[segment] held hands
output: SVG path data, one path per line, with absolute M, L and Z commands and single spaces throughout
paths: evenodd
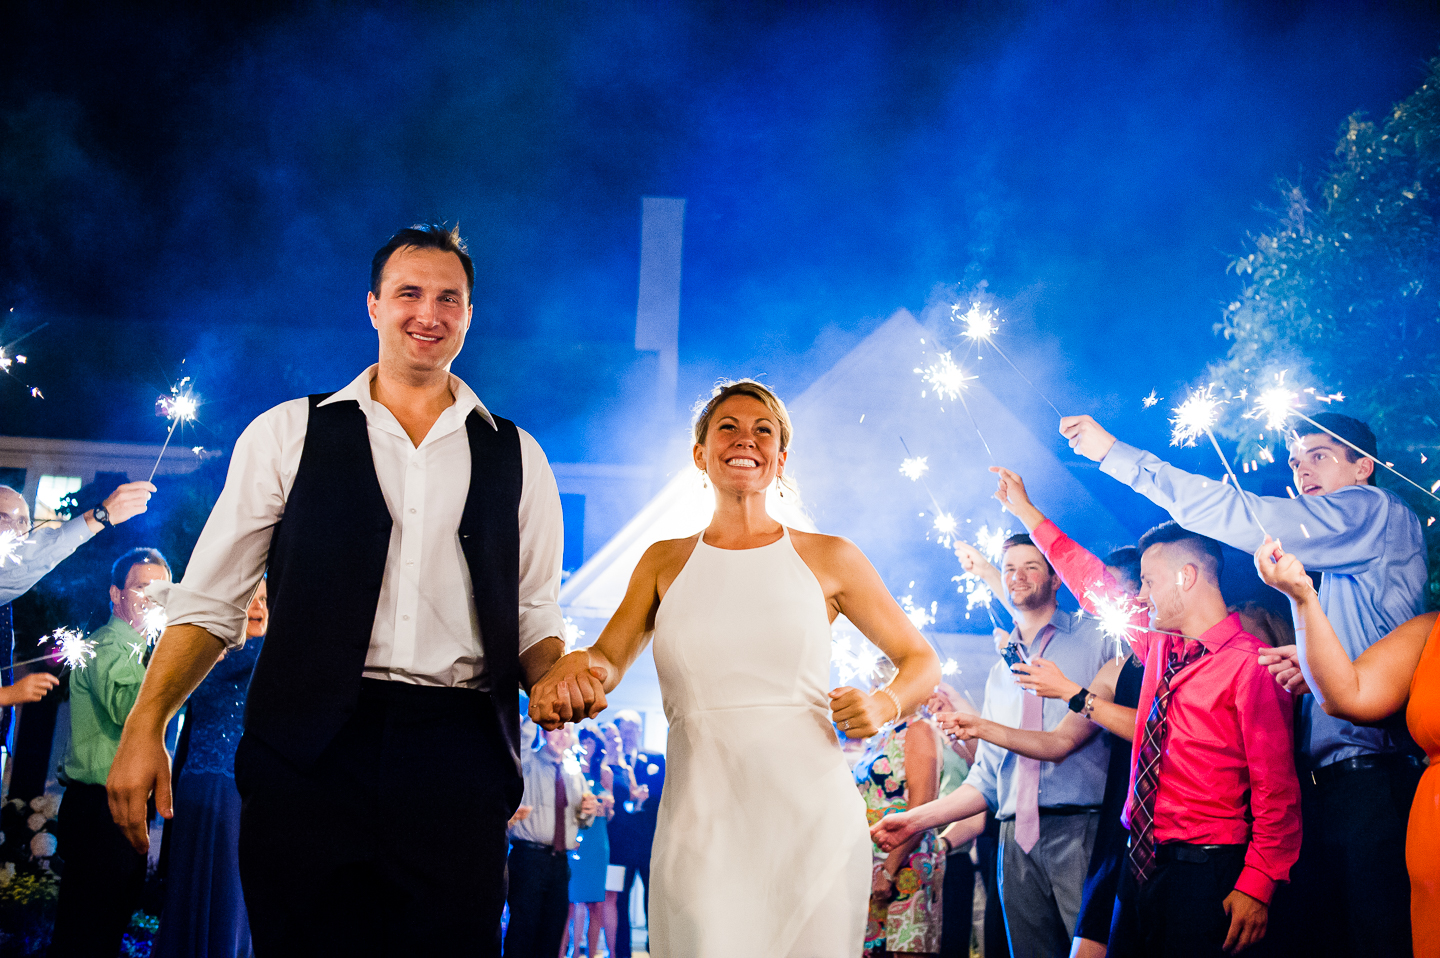
M 884 816 L 870 828 L 871 840 L 884 851 L 890 852 L 901 845 L 920 830 L 912 824 L 912 812 L 904 812 Z
M 1115 437 L 1109 433 L 1089 415 L 1061 417 L 1059 431 L 1069 442 L 1071 448 L 1078 454 L 1096 462 L 1102 461 L 1116 441 Z
M 146 512 L 151 495 L 158 490 L 152 483 L 145 481 L 137 481 L 122 484 L 108 497 L 102 503 L 108 513 L 112 523 L 120 524 L 137 515 Z
M 848 738 L 854 739 L 867 738 L 877 733 L 882 725 L 896 718 L 896 708 L 894 703 L 887 695 L 867 694 L 847 685 L 830 691 L 832 721 L 839 726 Z
M 39 701 L 60 682 L 58 678 L 50 673 L 38 672 L 24 676 L 8 688 L 0 688 L 0 706 L 7 706 Z
M 1300 667 L 1297 645 L 1287 645 L 1261 651 L 1258 657 L 1258 664 L 1268 669 L 1277 682 L 1288 691 L 1296 695 L 1308 694 L 1311 692 Z
M 1229 954 L 1237 954 L 1262 940 L 1266 933 L 1268 921 L 1268 905 L 1238 890 L 1234 890 L 1223 901 L 1224 910 L 1231 920 L 1229 930 L 1223 948 Z
M 893 881 L 886 877 L 884 867 L 874 869 L 872 880 L 871 896 L 875 901 L 887 902 L 895 897 L 895 887 Z
M 603 684 L 608 674 L 604 669 L 590 667 L 589 653 L 582 649 L 568 654 L 557 661 L 532 689 L 530 694 L 529 717 L 547 731 L 552 731 L 566 724 L 597 715 L 607 707 Z
M 1044 698 L 1069 699 L 1082 690 L 1081 686 L 1068 679 L 1052 661 L 1034 657 L 1029 664 L 1016 664 L 1011 670 L 1018 685 Z

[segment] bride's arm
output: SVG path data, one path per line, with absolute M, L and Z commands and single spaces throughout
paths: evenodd
M 888 686 L 871 695 L 846 686 L 831 692 L 832 714 L 851 738 L 869 737 L 882 725 L 912 711 L 927 700 L 941 679 L 939 658 L 892 597 L 874 567 L 856 545 L 840 537 L 809 536 L 806 551 L 819 561 L 823 574 L 821 584 L 836 611 L 844 615 L 897 666 L 897 676 Z
M 613 690 L 649 641 L 659 603 L 658 581 L 674 542 L 660 542 L 648 547 L 631 576 L 625 597 L 595 643 L 588 648 L 575 650 L 556 661 L 534 686 L 530 694 L 530 717 L 547 730 L 598 714 L 607 706 L 605 693 Z

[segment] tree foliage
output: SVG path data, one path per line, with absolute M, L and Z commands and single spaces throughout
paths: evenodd
M 1281 183 L 1282 204 L 1269 231 L 1251 237 L 1252 251 L 1229 264 L 1244 286 L 1217 328 L 1230 342 L 1228 358 L 1212 370 L 1212 378 L 1234 399 L 1243 400 L 1284 374 L 1286 382 L 1316 391 L 1302 396 L 1309 415 L 1324 407 L 1314 396 L 1344 395 L 1332 408 L 1368 422 L 1377 435 L 1381 456 L 1426 489 L 1440 475 L 1440 193 L 1440 56 L 1429 62 L 1424 83 L 1377 124 L 1354 113 L 1341 125 L 1333 162 L 1311 195 L 1298 184 Z M 1247 458 L 1278 436 L 1263 436 L 1254 422 L 1237 418 L 1226 429 Z M 1389 474 L 1380 481 L 1408 498 L 1423 521 L 1440 514 L 1440 503 Z M 1431 528 L 1431 604 L 1440 600 L 1436 582 L 1440 525 Z

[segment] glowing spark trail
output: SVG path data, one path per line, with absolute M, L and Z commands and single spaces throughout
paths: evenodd
M 166 627 L 168 619 L 164 608 L 158 605 L 152 604 L 147 610 L 143 619 L 141 632 L 146 637 L 148 645 L 154 645 L 163 633 Z
M 946 512 L 941 512 L 935 516 L 933 527 L 939 534 L 941 544 L 948 548 L 953 544 L 958 523 L 954 515 Z
M 994 564 L 998 565 L 1001 559 L 1005 540 L 1012 536 L 1012 530 L 1008 529 L 989 531 L 988 524 L 982 526 L 976 535 L 976 547 Z
M 1156 390 L 1152 389 L 1148 396 L 1142 397 L 1142 408 L 1150 408 L 1156 405 L 1161 401 L 1161 397 L 1157 396 Z
M 910 620 L 917 630 L 922 630 L 936 621 L 934 614 L 938 607 L 938 602 L 932 602 L 928 610 L 923 606 L 916 607 L 910 594 L 899 598 L 899 603 L 906 616 Z

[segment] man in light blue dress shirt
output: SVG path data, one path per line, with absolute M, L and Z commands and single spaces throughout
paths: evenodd
M 1299 496 L 1284 499 L 1243 493 L 1227 483 L 1184 472 L 1150 454 L 1118 441 L 1089 416 L 1064 417 L 1060 428 L 1076 452 L 1102 464 L 1100 469 L 1165 508 L 1181 526 L 1253 554 L 1269 532 L 1313 572 L 1321 572 L 1320 602 L 1352 660 L 1387 633 L 1422 611 L 1427 568 L 1423 529 L 1416 515 L 1397 495 L 1374 484 L 1377 452 L 1374 434 L 1359 420 L 1324 412 L 1314 419 L 1325 429 L 1291 437 L 1289 462 Z M 1419 755 L 1400 717 L 1380 728 L 1360 727 L 1327 714 L 1306 681 L 1304 627 L 1297 621 L 1297 645 L 1260 657 L 1282 683 L 1300 696 L 1296 732 L 1302 785 L 1303 847 L 1287 895 L 1277 899 L 1276 939 L 1299 954 L 1410 955 L 1409 885 L 1404 858 L 1405 831 L 1411 801 L 1421 773 Z M 1287 923 L 1286 913 L 1305 916 Z

